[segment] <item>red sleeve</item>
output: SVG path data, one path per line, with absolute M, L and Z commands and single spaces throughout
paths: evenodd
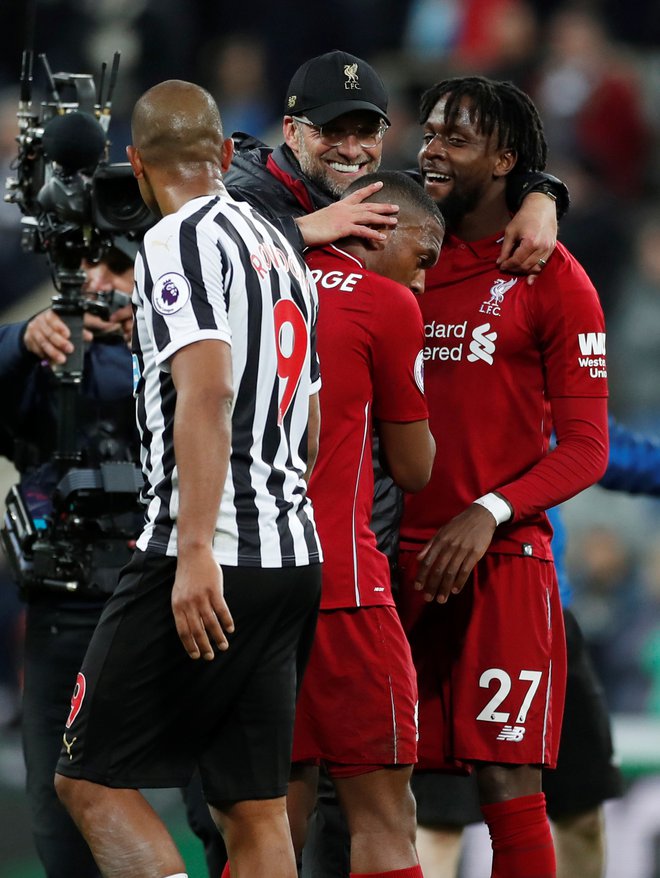
M 557 443 L 556 448 L 518 479 L 497 489 L 509 502 L 514 510 L 514 521 L 543 511 L 568 499 L 598 481 L 606 470 L 608 458 L 607 398 L 587 398 L 563 397 L 551 400 L 552 416 Z
M 428 410 L 423 391 L 423 363 L 424 329 L 421 311 L 413 293 L 401 284 L 378 277 L 377 304 L 373 312 L 371 345 L 373 389 L 374 393 L 373 410 L 374 417 L 380 420 L 398 423 L 407 423 L 428 419 Z

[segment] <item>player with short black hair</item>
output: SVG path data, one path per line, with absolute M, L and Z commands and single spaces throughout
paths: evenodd
M 232 140 L 223 137 L 218 109 L 208 92 L 190 83 L 173 80 L 154 86 L 137 101 L 132 118 L 133 144 L 127 151 L 144 200 L 161 219 L 147 234 L 136 263 L 134 354 L 135 387 L 145 480 L 146 522 L 134 555 L 104 612 L 78 676 L 56 777 L 56 789 L 86 838 L 102 872 L 116 876 L 182 876 L 186 867 L 163 823 L 139 792 L 140 788 L 184 786 L 198 766 L 206 798 L 239 874 L 295 878 L 296 870 L 285 806 L 296 690 L 311 642 L 319 600 L 321 551 L 304 482 L 317 450 L 319 373 L 314 344 L 316 293 L 303 262 L 282 236 L 249 206 L 232 201 L 221 182 L 232 156 Z
M 416 680 L 411 655 L 392 597 L 388 560 L 378 548 L 370 525 L 374 492 L 372 430 L 379 436 L 382 462 L 396 484 L 409 491 L 419 490 L 428 480 L 435 446 L 428 428 L 421 367 L 422 321 L 414 294 L 423 292 L 425 272 L 438 260 L 444 227 L 437 207 L 416 184 L 398 172 L 379 172 L 364 179 L 382 186 L 370 199 L 398 200 L 398 225 L 387 230 L 384 242 L 352 237 L 307 252 L 306 259 L 319 291 L 318 347 L 325 380 L 320 394 L 321 427 L 318 459 L 308 485 L 325 554 L 321 606 L 315 639 L 297 707 L 289 806 L 294 843 L 302 850 L 307 820 L 315 804 L 319 763 L 331 776 L 351 833 L 351 874 L 422 878 L 414 844 L 415 810 L 409 780 L 416 754 Z

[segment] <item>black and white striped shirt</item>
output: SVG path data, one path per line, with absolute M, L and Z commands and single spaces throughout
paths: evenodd
M 316 289 L 307 268 L 282 235 L 248 205 L 224 196 L 204 196 L 191 200 L 175 213 L 165 217 L 146 234 L 136 265 L 135 322 L 133 342 L 137 419 L 142 441 L 142 463 L 145 479 L 146 525 L 136 545 L 140 548 L 176 556 L 177 470 L 172 439 L 176 393 L 168 364 L 175 351 L 201 339 L 219 339 L 231 344 L 234 392 L 231 459 L 217 521 L 214 548 L 216 559 L 225 565 L 275 567 L 304 565 L 320 561 L 321 555 L 311 507 L 302 476 L 306 467 L 308 398 L 321 387 L 315 347 Z

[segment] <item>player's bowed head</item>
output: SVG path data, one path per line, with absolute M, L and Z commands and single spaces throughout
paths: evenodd
M 210 93 L 196 84 L 180 80 L 167 80 L 151 88 L 140 97 L 134 107 L 131 122 L 133 144 L 127 147 L 127 154 L 137 180 L 144 201 L 157 216 L 163 216 L 176 211 L 181 205 L 195 197 L 226 192 L 222 177 L 229 167 L 233 153 L 233 140 L 224 137 L 219 109 Z

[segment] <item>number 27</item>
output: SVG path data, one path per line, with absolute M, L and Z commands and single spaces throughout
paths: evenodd
M 477 717 L 477 719 L 490 722 L 505 723 L 509 722 L 510 713 L 496 710 L 511 692 L 511 678 L 504 670 L 497 668 L 490 668 L 482 673 L 479 682 L 480 687 L 488 689 L 493 680 L 499 681 L 499 688 Z M 518 724 L 524 724 L 526 718 L 534 696 L 539 686 L 542 676 L 542 671 L 522 670 L 519 675 L 519 680 L 529 682 L 530 684 L 515 721 Z

